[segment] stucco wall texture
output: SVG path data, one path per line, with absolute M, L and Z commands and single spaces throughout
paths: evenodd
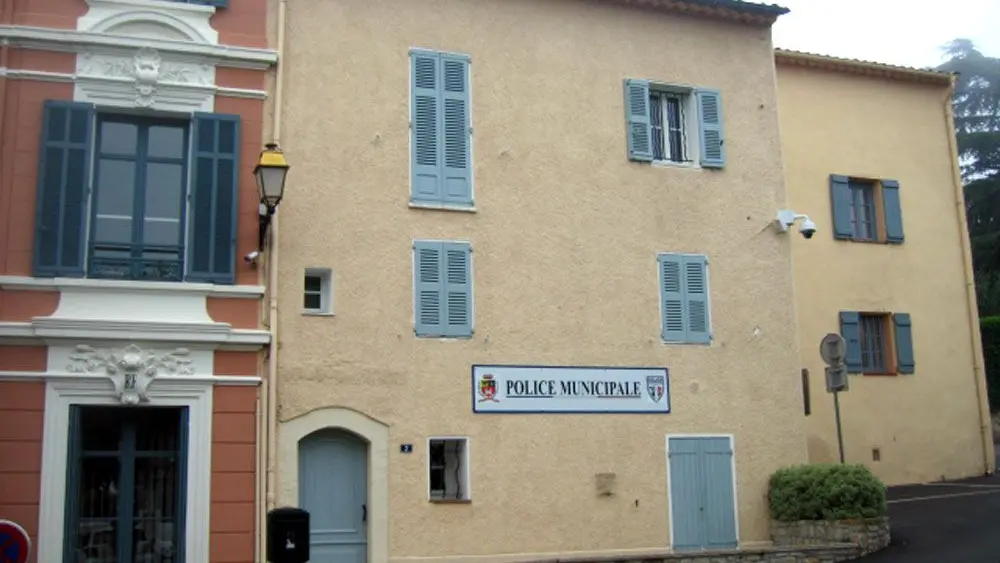
M 281 306 L 280 420 L 328 406 L 353 408 L 390 426 L 390 556 L 399 557 L 598 550 L 668 546 L 665 435 L 675 433 L 734 433 L 741 541 L 767 540 L 766 482 L 773 469 L 807 459 L 802 412 L 789 245 L 767 226 L 784 195 L 770 31 L 593 2 L 511 1 L 306 0 L 289 3 L 282 143 L 293 168 L 280 216 L 280 293 Z M 409 209 L 409 54 L 411 46 L 471 54 L 475 213 Z M 629 366 L 658 365 L 670 367 L 673 412 L 668 415 L 473 415 L 470 370 L 472 363 Z M 721 88 L 729 165 L 721 172 L 652 167 L 627 161 L 622 82 L 630 76 Z M 473 246 L 475 336 L 470 341 L 417 340 L 413 332 L 412 243 L 415 238 L 468 240 Z M 656 252 L 703 252 L 709 255 L 714 341 L 711 347 L 663 345 L 660 341 Z M 436 435 L 470 435 L 472 503 L 438 506 L 427 501 L 427 438 Z M 333 268 L 335 317 L 300 316 L 306 267 Z M 598 499 L 593 480 L 600 471 L 617 473 L 617 496 Z M 398 443 L 417 444 L 413 455 L 399 455 Z
M 912 376 L 850 376 L 850 390 L 840 397 L 846 462 L 864 463 L 889 485 L 983 474 L 984 470 L 970 314 L 966 299 L 961 240 L 964 234 L 957 216 L 953 175 L 945 106 L 948 88 L 778 65 L 778 87 L 789 204 L 798 212 L 809 214 L 820 228 L 812 240 L 792 237 L 798 322 L 803 365 L 811 372 L 812 415 L 808 417 L 810 460 L 820 462 L 837 460 L 838 452 L 832 396 L 825 391 L 824 365 L 819 356 L 819 341 L 827 332 L 839 332 L 838 310 L 905 312 L 911 314 L 916 371 Z M 899 180 L 905 242 L 901 245 L 854 243 L 834 240 L 828 178 L 830 173 Z M 873 461 L 873 448 L 880 449 L 880 461 Z

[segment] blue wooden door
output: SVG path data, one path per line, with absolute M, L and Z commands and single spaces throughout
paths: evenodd
M 732 460 L 733 452 L 730 439 L 722 437 L 686 437 L 669 439 L 670 501 L 671 505 L 672 545 L 675 550 L 720 549 L 735 548 L 737 544 Z
M 306 437 L 299 443 L 299 505 L 310 513 L 310 563 L 366 563 L 367 552 L 367 445 L 359 438 L 344 431 L 322 431 Z

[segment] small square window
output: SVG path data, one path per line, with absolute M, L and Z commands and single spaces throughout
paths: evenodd
M 333 315 L 332 300 L 332 272 L 328 269 L 321 269 L 311 268 L 306 270 L 304 278 L 303 307 L 304 312 L 308 314 L 324 314 Z
M 470 497 L 469 484 L 469 471 L 468 438 L 431 438 L 429 442 L 429 496 L 431 501 L 444 502 L 468 501 Z

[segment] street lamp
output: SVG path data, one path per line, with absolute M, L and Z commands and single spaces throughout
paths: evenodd
M 259 215 L 259 243 L 258 248 L 263 248 L 267 230 L 269 226 L 274 213 L 283 196 L 286 177 L 290 166 L 287 162 L 283 153 L 276 143 L 268 143 L 261 153 L 254 172 L 260 196 L 261 209 Z

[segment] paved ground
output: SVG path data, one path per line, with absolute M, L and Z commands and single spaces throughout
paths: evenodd
M 996 525 L 1000 519 L 1000 476 L 995 475 L 947 483 L 892 487 L 888 493 L 890 522 L 892 539 L 889 549 L 857 560 L 866 563 L 1000 563 L 1000 528 Z

